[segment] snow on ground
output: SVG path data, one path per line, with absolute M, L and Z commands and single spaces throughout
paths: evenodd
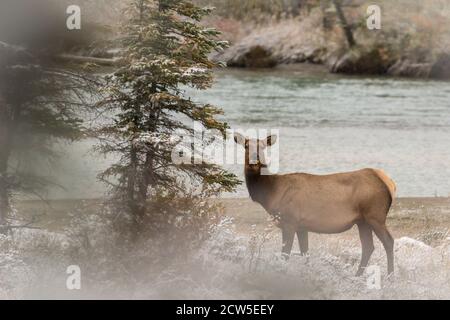
M 82 261 L 82 290 L 75 292 L 65 289 L 66 268 L 79 253 L 78 243 L 64 235 L 41 231 L 23 230 L 14 237 L 0 237 L 0 299 L 38 298 L 104 298 L 157 299 L 450 299 L 450 237 L 443 241 L 439 246 L 431 247 L 420 241 L 405 236 L 395 241 L 396 272 L 392 277 L 386 278 L 386 257 L 384 251 L 378 243 L 370 264 L 380 267 L 381 289 L 368 287 L 368 274 L 362 277 L 354 277 L 360 257 L 360 244 L 344 238 L 333 239 L 321 238 L 320 245 L 310 249 L 310 256 L 304 257 L 294 253 L 288 263 L 281 259 L 279 253 L 279 234 L 273 231 L 253 233 L 247 236 L 238 235 L 234 230 L 233 222 L 229 221 L 216 227 L 210 239 L 187 260 L 177 261 L 163 268 L 144 264 L 141 271 L 130 275 L 130 270 L 120 258 L 116 260 L 102 248 L 96 248 L 89 261 Z M 138 259 L 150 251 L 144 247 L 128 256 L 128 262 Z

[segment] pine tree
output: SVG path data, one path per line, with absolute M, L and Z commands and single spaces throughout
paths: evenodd
M 25 164 L 35 163 L 42 159 L 51 160 L 56 158 L 57 154 L 53 147 L 55 142 L 63 140 L 76 140 L 83 136 L 82 121 L 79 116 L 80 106 L 86 106 L 86 92 L 92 92 L 94 82 L 81 72 L 72 71 L 54 64 L 48 57 L 48 52 L 43 53 L 38 50 L 34 50 L 5 43 L 0 41 L 0 232 L 5 232 L 11 223 L 11 197 L 15 194 L 26 196 L 42 197 L 42 191 L 50 184 L 54 184 L 48 178 L 30 170 Z
M 223 135 L 228 126 L 216 119 L 223 112 L 218 108 L 208 104 L 204 105 L 196 103 L 186 96 L 181 88 L 187 86 L 197 89 L 207 89 L 212 83 L 212 69 L 218 65 L 209 60 L 208 55 L 212 50 L 220 50 L 226 46 L 226 42 L 218 40 L 218 31 L 199 25 L 200 20 L 210 13 L 210 9 L 197 7 L 191 1 L 181 0 L 133 0 L 125 12 L 127 19 L 123 27 L 123 35 L 120 40 L 123 48 L 122 67 L 107 78 L 106 97 L 99 105 L 112 116 L 112 120 L 97 131 L 101 141 L 98 148 L 103 153 L 116 155 L 118 161 L 99 176 L 111 186 L 113 197 L 119 204 L 120 209 L 129 216 L 134 234 L 140 233 L 145 217 L 152 214 L 149 210 L 149 199 L 180 199 L 192 196 L 199 197 L 208 197 L 224 190 L 231 191 L 238 183 L 238 179 L 215 164 L 207 163 L 192 165 L 176 165 L 171 159 L 174 143 L 170 137 L 178 130 L 193 133 L 192 125 L 187 120 L 200 122 L 206 129 L 218 129 Z M 193 192 L 196 187 L 200 188 L 201 192 Z M 184 178 L 188 177 L 190 182 L 186 184 Z

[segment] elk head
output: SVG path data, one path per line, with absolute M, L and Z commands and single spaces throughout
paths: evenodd
M 248 173 L 261 174 L 261 168 L 267 167 L 267 163 L 264 155 L 264 151 L 267 147 L 272 145 L 276 143 L 277 137 L 276 135 L 271 135 L 264 139 L 249 139 L 238 133 L 235 133 L 234 137 L 235 143 L 242 145 L 245 149 L 245 171 Z

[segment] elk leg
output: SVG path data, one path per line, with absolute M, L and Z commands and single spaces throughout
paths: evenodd
M 303 229 L 299 229 L 298 231 L 297 229 L 297 236 L 298 238 L 301 255 L 306 255 L 308 251 L 308 231 L 307 231 Z
M 360 224 L 358 224 L 358 226 L 360 239 L 362 247 L 362 253 L 361 260 L 356 276 L 361 276 L 363 273 L 365 268 L 366 268 L 372 254 L 374 250 L 372 230 L 371 226 L 364 222 Z
M 384 224 L 374 223 L 376 224 L 372 224 L 373 229 L 375 233 L 382 243 L 385 249 L 387 255 L 388 269 L 388 274 L 390 274 L 394 272 L 394 256 L 393 252 L 394 244 L 394 240 L 392 236 L 385 225 Z
M 282 242 L 283 240 L 282 249 L 282 255 L 284 259 L 288 260 L 291 252 L 295 235 L 295 231 L 292 228 L 288 227 L 283 227 L 282 230 Z

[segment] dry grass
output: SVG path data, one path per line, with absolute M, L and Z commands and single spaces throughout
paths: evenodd
M 414 238 L 418 238 L 423 235 L 437 230 L 450 229 L 450 198 L 401 198 L 397 199 L 389 215 L 387 224 L 396 238 L 407 236 Z M 251 202 L 249 199 L 222 199 L 226 209 L 225 214 L 231 217 L 235 220 L 237 231 L 244 234 L 250 234 L 253 224 L 261 231 L 268 226 L 268 215 L 260 205 Z M 337 236 L 347 238 L 358 238 L 356 228 L 346 233 Z
M 258 206 L 246 199 L 223 199 L 228 217 L 210 231 L 210 237 L 199 249 L 179 259 L 175 256 L 170 264 L 160 264 L 162 252 L 155 251 L 153 244 L 145 242 L 126 250 L 116 245 L 110 227 L 96 214 L 98 203 L 84 202 L 82 211 L 77 210 L 77 201 L 60 201 L 51 203 L 53 209 L 47 209 L 47 217 L 40 222 L 53 230 L 20 230 L 11 238 L 0 237 L 0 298 L 54 298 L 203 299 L 409 299 L 450 299 L 450 239 L 437 231 L 450 227 L 450 200 L 446 198 L 412 199 L 400 199 L 392 212 L 388 223 L 396 238 L 395 250 L 396 270 L 394 277 L 386 278 L 386 256 L 378 240 L 370 264 L 381 267 L 382 286 L 379 290 L 368 288 L 366 281 L 367 276 L 354 277 L 360 258 L 360 245 L 356 230 L 337 235 L 311 235 L 309 257 L 302 257 L 295 253 L 287 263 L 280 258 L 280 231 L 267 222 L 267 214 Z M 68 291 L 65 287 L 65 268 L 71 264 L 78 264 L 82 268 L 83 282 L 81 291 Z M 18 208 L 25 216 L 46 207 L 36 202 L 18 203 Z M 416 240 L 421 234 L 425 235 L 424 242 Z
M 395 203 L 388 217 L 388 225 L 397 239 L 406 236 L 418 239 L 437 232 L 436 237 L 440 234 L 444 237 L 445 231 L 450 229 L 450 198 L 399 198 Z M 84 211 L 91 213 L 96 212 L 101 204 L 101 200 L 57 200 L 46 203 L 39 201 L 25 201 L 17 203 L 17 211 L 21 213 L 21 220 L 29 221 L 32 217 L 36 217 L 36 226 L 46 230 L 60 232 L 69 222 L 70 214 L 82 206 Z M 226 216 L 233 218 L 237 233 L 248 235 L 255 231 L 262 232 L 270 225 L 268 215 L 261 206 L 246 198 L 231 198 L 219 200 L 224 206 Z M 351 237 L 357 237 L 357 230 L 353 230 L 347 235 Z

